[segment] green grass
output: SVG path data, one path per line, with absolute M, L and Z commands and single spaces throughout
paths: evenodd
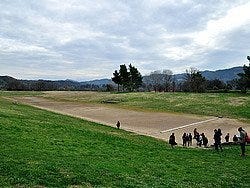
M 172 93 L 155 93 L 151 92 L 135 93 L 116 93 L 94 92 L 54 92 L 52 93 L 48 92 L 43 95 L 44 97 L 49 98 L 56 100 L 73 101 L 89 103 L 96 103 L 103 104 L 103 101 L 114 101 L 114 104 L 108 104 L 115 107 L 119 107 L 140 110 L 154 111 L 165 112 L 170 112 L 185 113 L 202 115 L 221 116 L 232 118 L 241 119 L 245 120 L 250 122 L 250 94 L 232 93 L 178 93 L 180 92 Z
M 243 158 L 239 156 L 240 151 L 239 147 L 226 148 L 223 152 L 218 153 L 212 150 L 208 150 L 177 148 L 171 149 L 165 142 L 144 136 L 140 136 L 135 134 L 79 119 L 50 112 L 19 104 L 10 102 L 0 97 L 0 187 L 36 187 L 40 186 L 51 187 L 68 187 L 72 186 L 95 187 L 209 187 L 250 187 L 250 181 L 249 172 L 250 161 L 250 157 Z

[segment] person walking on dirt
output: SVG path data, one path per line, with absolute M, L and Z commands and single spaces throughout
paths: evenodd
M 241 156 L 245 156 L 245 149 L 246 141 L 247 133 L 241 128 L 243 127 L 239 127 L 238 130 L 240 134 L 239 140 L 241 148 Z
M 120 128 L 120 122 L 118 121 L 116 125 L 119 130 Z
M 229 136 L 230 138 L 229 133 L 227 133 L 227 135 L 225 137 L 226 142 L 228 143 L 229 141 Z
M 221 129 L 216 130 L 215 128 L 214 133 L 214 138 L 215 144 L 214 142 L 215 150 L 218 151 L 219 147 L 222 152 L 221 140 L 222 132 L 221 134 Z
M 178 145 L 177 144 L 175 141 L 175 137 L 173 132 L 169 138 L 169 143 L 173 149 L 174 145 Z

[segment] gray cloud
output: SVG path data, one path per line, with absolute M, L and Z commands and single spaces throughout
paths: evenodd
M 190 67 L 196 67 L 201 70 L 209 69 L 213 70 L 242 65 L 249 52 L 250 36 L 249 28 L 250 24 L 250 3 L 246 0 L 219 1 L 209 0 L 205 2 L 196 0 L 168 1 L 161 0 L 129 1 L 120 0 L 108 1 L 97 0 L 93 1 L 69 0 L 22 0 L 1 0 L 0 5 L 0 73 L 20 78 L 67 79 L 83 80 L 110 77 L 114 69 L 118 69 L 120 64 L 127 64 L 132 62 L 144 74 L 159 69 L 170 69 L 176 73 L 183 72 Z

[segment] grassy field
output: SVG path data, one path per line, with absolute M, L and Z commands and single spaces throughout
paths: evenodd
M 248 173 L 250 164 L 250 157 L 243 158 L 239 156 L 239 147 L 226 148 L 223 152 L 218 153 L 212 150 L 176 148 L 172 149 L 165 142 L 148 137 L 136 135 L 135 134 L 79 119 L 61 115 L 19 104 L 10 102 L 0 97 L 0 187 L 7 187 L 11 186 L 16 187 L 87 187 L 250 187 L 250 178 Z M 116 96 L 124 96 L 120 94 Z
M 184 113 L 204 115 L 221 116 L 232 118 L 241 119 L 245 120 L 250 122 L 250 94 L 232 93 L 201 93 L 203 94 L 195 93 L 155 93 L 151 92 L 137 93 L 117 93 L 95 92 L 49 92 L 43 95 L 43 96 L 47 98 L 51 98 L 56 100 L 73 101 L 88 103 L 105 103 L 111 105 L 115 107 L 130 108 L 140 110 L 144 110 L 166 112 L 171 112 Z

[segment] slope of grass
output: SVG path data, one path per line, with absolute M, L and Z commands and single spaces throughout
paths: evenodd
M 235 147 L 226 149 L 222 152 L 218 153 L 212 150 L 200 150 L 180 148 L 171 149 L 168 144 L 162 141 L 147 137 L 138 135 L 87 121 L 62 115 L 7 101 L 0 96 L 0 187 L 12 186 L 17 187 L 35 187 L 39 186 L 52 187 L 68 187 L 72 186 L 95 187 L 249 187 L 250 183 L 249 174 L 247 174 L 250 163 L 249 157 L 243 158 L 239 157 L 239 147 Z
M 203 115 L 222 116 L 232 118 L 244 119 L 250 121 L 250 94 L 232 93 L 177 93 L 155 93 L 151 92 L 135 93 L 115 93 L 93 92 L 47 92 L 42 96 L 56 100 L 61 100 L 70 101 L 100 103 L 110 102 L 115 101 L 111 106 L 119 107 L 153 111 L 187 113 Z

